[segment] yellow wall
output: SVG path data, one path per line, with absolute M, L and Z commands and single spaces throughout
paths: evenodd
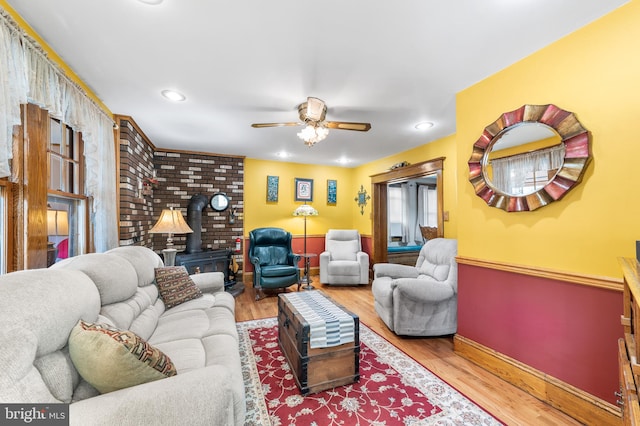
M 371 180 L 369 176 L 387 171 L 392 165 L 406 160 L 411 164 L 417 163 L 444 156 L 443 183 L 444 191 L 443 209 L 449 212 L 450 220 L 444 223 L 445 238 L 456 238 L 457 234 L 457 182 L 455 169 L 456 165 L 456 137 L 451 135 L 410 150 L 377 160 L 354 169 L 354 180 L 357 185 L 363 184 L 369 194 L 371 193 Z M 371 203 L 369 202 L 362 217 L 359 213 L 354 219 L 354 227 L 364 234 L 371 234 Z
M 296 235 L 303 235 L 303 220 L 291 216 L 294 209 L 302 203 L 294 201 L 294 181 L 295 177 L 314 179 L 314 200 L 311 204 L 318 210 L 319 216 L 313 218 L 307 222 L 307 233 L 313 235 L 324 235 L 329 228 L 358 229 L 363 236 L 372 234 L 371 223 L 372 199 L 368 201 L 362 215 L 355 199 L 361 186 L 371 195 L 371 175 L 387 171 L 393 164 L 408 160 L 411 164 L 439 157 L 445 157 L 443 176 L 444 188 L 444 208 L 450 212 L 451 221 L 445 223 L 445 233 L 447 237 L 455 238 L 456 232 L 455 226 L 456 182 L 454 169 L 456 152 L 454 136 L 450 136 L 414 149 L 381 159 L 356 168 L 333 167 L 251 159 L 245 159 L 244 211 L 245 235 L 251 230 L 258 227 L 271 226 L 284 228 Z M 279 176 L 279 198 L 277 203 L 266 203 L 266 176 Z M 337 179 L 337 205 L 327 205 L 327 179 Z
M 640 2 L 634 0 L 610 14 L 458 94 L 457 99 L 457 114 L 458 220 L 459 255 L 463 256 L 603 276 L 620 277 L 617 256 L 635 257 L 635 241 L 640 238 L 640 168 L 637 161 L 640 151 L 637 121 L 640 114 L 640 31 Z M 473 145 L 486 125 L 490 124 L 503 112 L 513 110 L 525 104 L 545 104 L 549 102 L 574 113 L 590 132 L 593 160 L 587 169 L 583 181 L 561 200 L 533 212 L 509 213 L 488 206 L 474 192 L 468 180 L 468 161 Z
M 341 167 L 317 166 L 276 161 L 268 161 L 246 158 L 245 163 L 244 202 L 244 216 L 245 236 L 254 228 L 270 226 L 285 228 L 295 235 L 302 235 L 304 231 L 304 220 L 291 215 L 296 207 L 304 203 L 294 201 L 294 178 L 313 179 L 313 202 L 309 202 L 320 214 L 307 221 L 307 235 L 324 235 L 329 228 L 351 228 L 353 224 L 353 213 L 357 206 L 353 199 L 357 191 L 352 179 L 352 169 Z M 279 176 L 279 192 L 278 203 L 266 203 L 267 176 Z M 327 203 L 327 179 L 337 180 L 337 202 L 334 206 Z

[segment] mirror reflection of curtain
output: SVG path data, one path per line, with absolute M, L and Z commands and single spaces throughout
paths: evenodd
M 418 215 L 419 219 L 418 224 L 424 226 L 437 227 L 437 214 L 438 210 L 437 201 L 437 191 L 435 187 L 427 185 L 420 185 L 418 188 Z
M 519 154 L 497 159 L 491 160 L 491 165 L 493 172 L 493 176 L 492 180 L 495 187 L 509 194 L 516 195 L 521 195 L 535 192 L 547 184 L 551 177 L 548 172 L 559 169 L 562 166 L 564 158 L 564 145 L 560 145 L 528 153 Z
M 387 190 L 388 194 L 387 198 L 388 202 L 387 210 L 388 220 L 388 231 L 389 241 L 401 240 L 403 236 L 403 204 L 402 189 L 398 186 L 393 186 L 389 185 Z
M 411 193 L 412 185 L 405 183 L 401 184 L 402 192 L 402 206 L 403 228 L 402 241 L 408 243 L 413 240 L 410 235 L 412 219 L 412 213 L 410 205 L 411 197 Z

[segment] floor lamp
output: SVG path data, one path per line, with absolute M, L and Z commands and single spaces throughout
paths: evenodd
M 179 234 L 192 233 L 193 231 L 186 223 L 183 216 L 180 211 L 174 210 L 172 206 L 171 209 L 163 209 L 159 219 L 157 222 L 149 232 L 150 234 L 159 233 L 168 234 L 166 247 L 163 251 L 164 262 L 165 266 L 174 266 L 177 250 L 173 248 L 173 243 L 172 234 Z
M 305 271 L 303 279 L 301 281 L 305 284 L 304 288 L 306 289 L 313 288 L 310 283 L 309 276 L 310 258 L 312 255 L 307 252 L 307 228 L 306 228 L 308 216 L 318 216 L 318 211 L 311 206 L 305 203 L 305 204 L 299 206 L 293 213 L 294 216 L 302 216 L 304 219 L 304 247 L 303 252 L 301 256 L 304 257 L 305 267 Z

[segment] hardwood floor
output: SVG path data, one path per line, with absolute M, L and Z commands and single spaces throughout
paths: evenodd
M 360 321 L 415 359 L 477 404 L 508 425 L 581 425 L 577 421 L 488 372 L 454 353 L 452 337 L 424 338 L 416 338 L 398 337 L 380 320 L 373 307 L 373 298 L 370 286 L 346 287 L 322 285 L 318 283 L 318 276 L 313 276 L 313 286 L 323 291 L 335 300 L 360 317 Z M 250 283 L 246 283 L 244 292 L 236 298 L 236 322 L 277 316 L 277 297 L 274 293 L 259 301 L 254 301 L 254 292 Z M 296 286 L 292 286 L 287 291 L 295 291 Z

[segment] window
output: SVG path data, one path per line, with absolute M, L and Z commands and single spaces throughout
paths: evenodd
M 83 178 L 84 174 L 83 147 L 81 135 L 70 127 L 56 119 L 50 118 L 49 161 L 49 186 L 47 220 L 49 242 L 55 249 L 49 260 L 49 264 L 61 259 L 79 255 L 87 252 L 87 236 L 88 232 L 87 215 L 88 202 L 87 197 L 83 195 Z
M 82 193 L 81 182 L 81 167 L 82 163 L 81 140 L 80 135 L 68 126 L 63 124 L 58 120 L 52 118 L 50 121 L 51 126 L 50 131 L 49 156 L 50 172 L 49 189 L 78 195 Z

